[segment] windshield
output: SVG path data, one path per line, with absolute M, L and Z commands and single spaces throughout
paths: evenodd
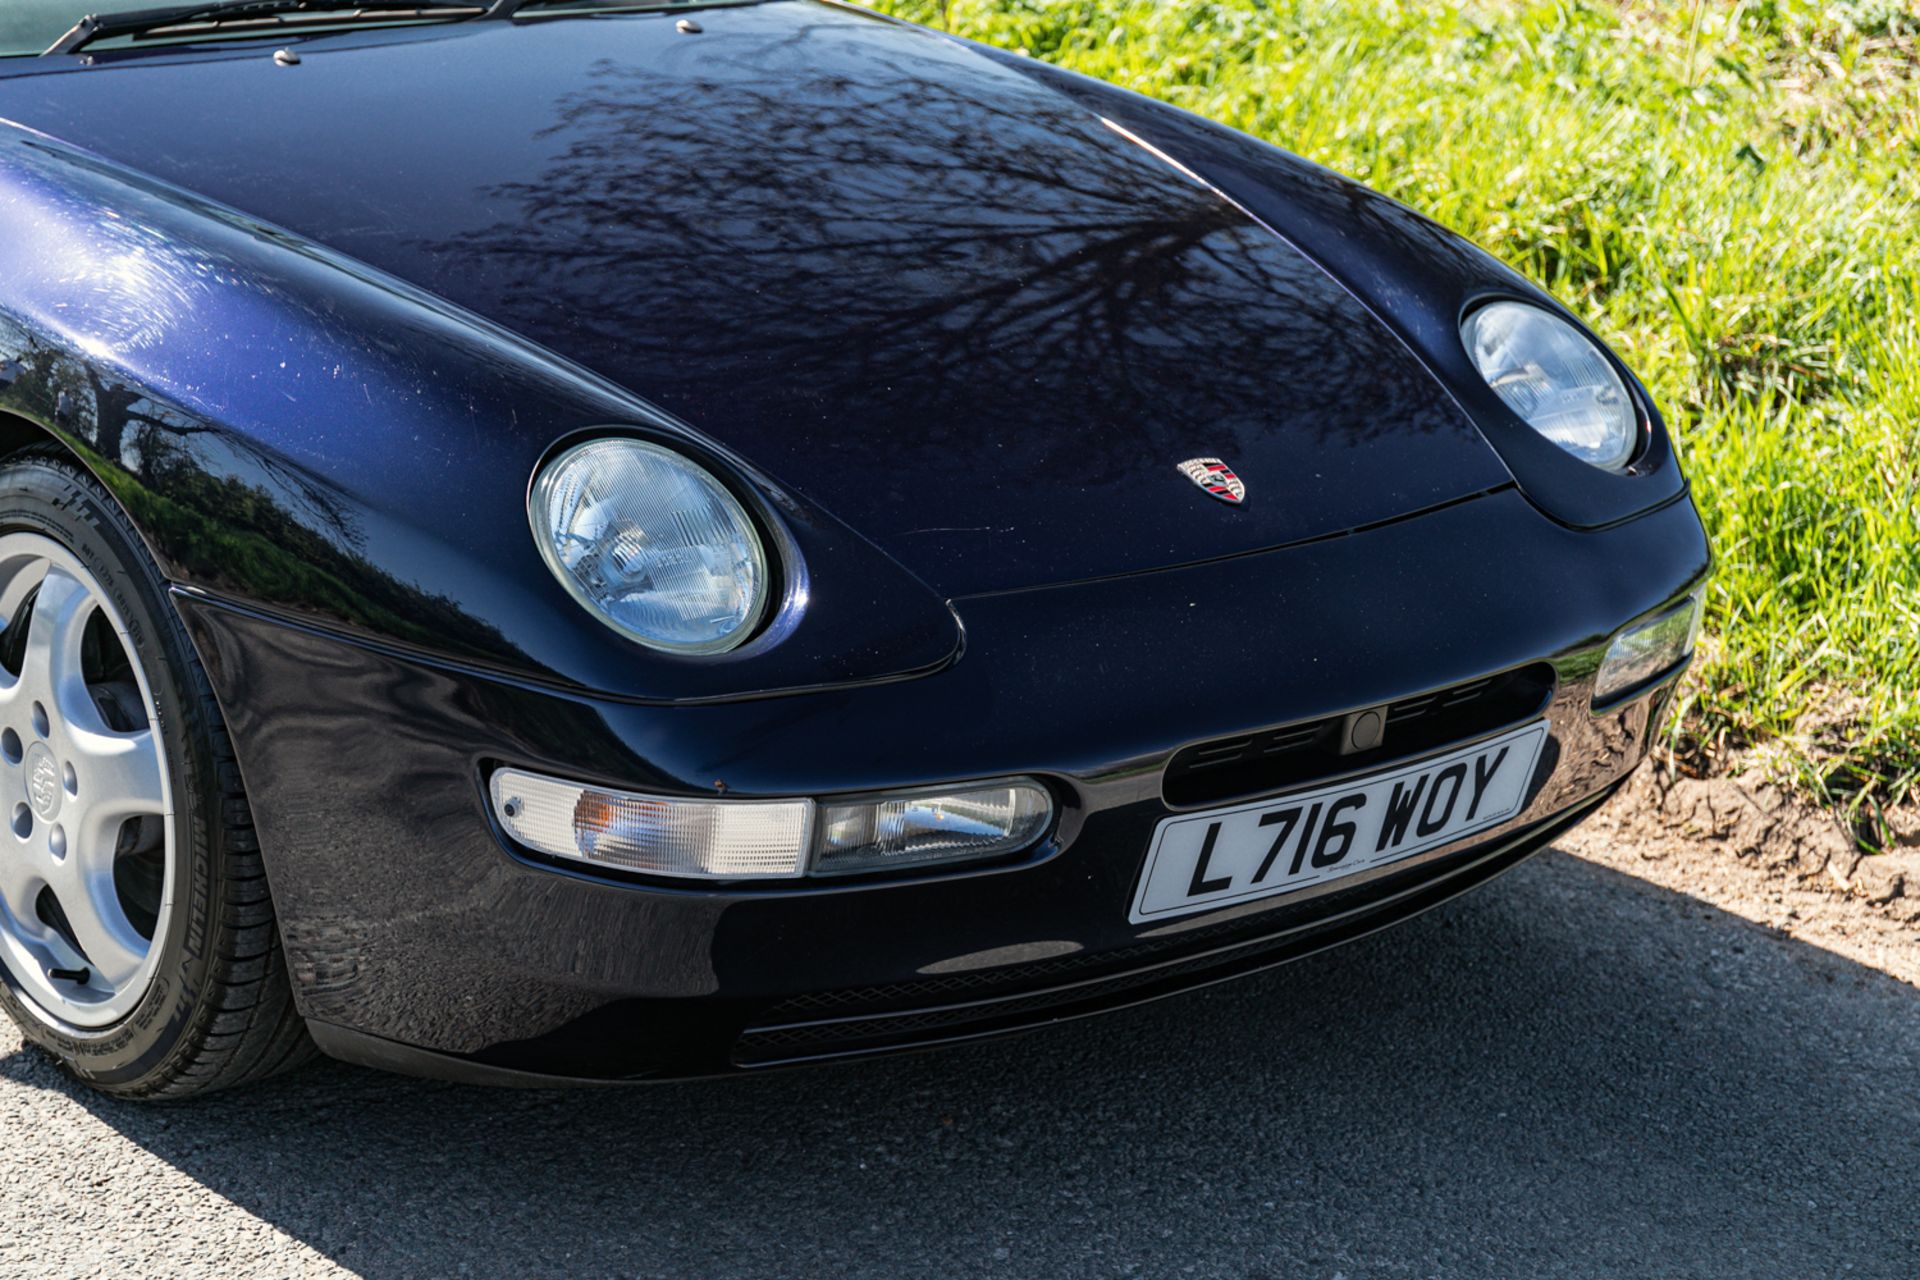
M 162 43 L 247 38 L 280 38 L 321 30 L 471 18 L 491 0 L 473 0 L 471 7 L 449 8 L 444 14 L 431 11 L 432 0 L 424 0 L 420 11 L 396 12 L 371 8 L 356 12 L 352 0 L 342 0 L 338 9 L 329 11 L 316 0 L 315 11 L 279 15 L 214 27 L 202 22 L 147 34 L 101 38 L 86 45 L 89 51 Z M 181 0 L 0 0 L 0 57 L 39 56 L 89 14 L 103 15 L 173 6 Z M 524 0 L 519 17 L 552 17 L 580 11 L 641 11 L 749 3 L 754 0 Z
M 100 6 L 88 6 L 68 0 L 10 0 L 0 6 L 0 55 L 37 53 L 47 48 L 87 12 Z

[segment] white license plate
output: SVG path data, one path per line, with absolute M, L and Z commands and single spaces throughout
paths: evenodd
M 1129 919 L 1139 924 L 1192 911 L 1298 891 L 1426 852 L 1506 821 L 1521 810 L 1547 731 L 1546 722 L 1537 723 L 1439 757 L 1304 792 L 1162 821 L 1156 830 Z

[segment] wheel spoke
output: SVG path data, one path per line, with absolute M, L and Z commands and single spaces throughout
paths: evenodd
M 13 624 L 28 596 L 40 587 L 50 567 L 49 562 L 40 558 L 10 561 L 9 566 L 17 566 L 10 577 L 0 584 L 0 628 L 8 628 Z M 18 691 L 20 678 L 0 667 L 0 708 L 10 704 Z M 21 619 L 21 626 L 31 626 L 26 619 Z
M 81 657 L 86 625 L 99 605 L 88 588 L 59 566 L 50 566 L 43 580 L 31 614 L 20 682 L 23 691 L 41 699 L 56 733 L 63 722 L 76 728 L 104 732 L 108 730 L 85 685 Z
M 77 786 L 66 796 L 45 841 L 58 829 L 64 836 L 63 857 L 73 891 L 60 894 L 81 946 L 97 969 L 93 984 L 115 988 L 138 969 L 146 945 L 127 921 L 115 888 L 115 857 L 124 821 L 134 816 L 163 814 L 167 807 L 152 730 L 123 734 L 93 732 L 69 726 L 65 737 Z M 71 898 L 89 918 L 84 924 L 77 916 Z
M 64 878 L 66 892 L 55 889 L 69 925 L 92 970 L 90 986 L 111 992 L 130 979 L 139 969 L 146 956 L 149 944 L 132 927 L 119 903 L 109 869 L 105 875 L 91 874 L 83 873 Z
M 0 903 L 9 915 L 29 932 L 38 933 L 40 929 L 36 908 L 36 898 L 44 882 L 31 861 L 23 853 L 10 832 L 0 831 L 0 870 Z
M 118 821 L 130 816 L 166 813 L 167 807 L 152 730 L 146 729 L 126 734 L 93 730 L 69 724 L 65 733 L 66 759 L 75 773 L 76 792 L 67 802 L 89 822 Z
M 27 562 L 0 586 L 0 626 L 9 625 L 18 613 L 27 596 L 40 586 L 50 567 L 47 560 L 35 558 Z

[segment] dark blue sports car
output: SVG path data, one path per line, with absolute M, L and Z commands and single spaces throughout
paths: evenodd
M 1629 370 L 1553 298 L 1433 223 L 1301 158 L 1111 86 L 825 0 L 229 0 L 92 14 L 80 0 L 8 0 L 0 20 L 0 549 L 0 1005 L 81 1080 L 122 1095 L 172 1097 L 260 1078 L 312 1053 L 472 1081 L 625 1081 L 770 1068 L 986 1036 L 1136 1002 L 1274 965 L 1403 919 L 1513 867 L 1605 800 L 1644 757 L 1693 646 L 1709 552 L 1660 414 Z

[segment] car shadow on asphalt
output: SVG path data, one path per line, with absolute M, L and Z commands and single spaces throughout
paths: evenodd
M 1009 1040 L 856 1065 L 729 1081 L 576 1092 L 490 1091 L 389 1077 L 327 1063 L 255 1089 L 180 1107 L 146 1108 L 95 1097 L 66 1083 L 31 1049 L 0 1059 L 0 1076 L 66 1092 L 140 1147 L 347 1268 L 365 1275 L 863 1275 L 1538 1276 L 1914 1276 L 1920 1255 L 1920 992 L 1876 971 L 1592 864 L 1554 853 L 1449 906 L 1378 937 L 1234 984 Z

